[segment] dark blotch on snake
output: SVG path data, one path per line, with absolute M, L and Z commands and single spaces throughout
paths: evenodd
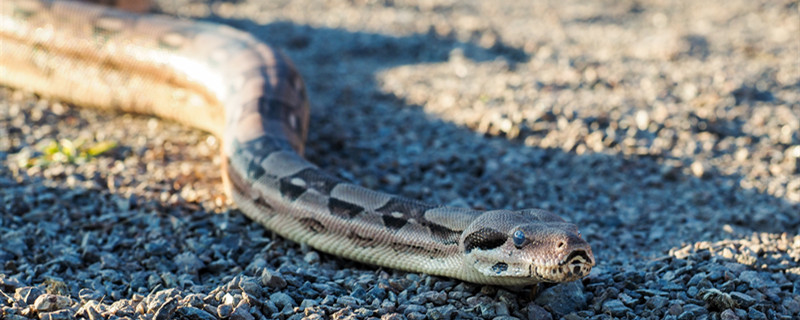
M 347 219 L 351 219 L 360 213 L 364 211 L 364 208 L 355 204 L 336 199 L 337 198 L 330 198 L 328 202 L 328 208 L 331 213 L 342 218 Z
M 438 242 L 449 245 L 457 243 L 461 233 L 450 229 L 444 226 L 437 224 L 431 223 L 427 223 L 427 226 L 431 232 L 433 236 Z
M 313 218 L 311 218 L 305 217 L 307 218 L 303 218 L 299 219 L 299 222 L 305 226 L 305 227 L 313 232 L 317 233 L 321 233 L 325 231 L 325 228 L 323 224 L 319 221 Z
M 251 180 L 256 180 L 260 178 L 265 174 L 265 170 L 264 169 L 259 163 L 251 162 L 248 165 L 247 174 Z
M 507 271 L 508 267 L 507 263 L 499 262 L 492 266 L 492 271 L 493 271 L 498 274 L 500 274 L 503 272 Z
M 306 188 L 315 190 L 325 195 L 329 195 L 331 191 L 339 182 L 332 177 L 319 170 L 315 168 L 308 168 L 304 169 L 288 178 L 298 178 L 306 182 Z
M 506 242 L 508 237 L 506 234 L 490 228 L 483 228 L 470 234 L 465 238 L 464 242 L 465 252 L 469 253 L 476 248 L 484 250 L 488 250 L 496 248 L 502 245 Z
M 398 218 L 393 216 L 389 214 L 384 214 L 382 217 L 383 222 L 386 227 L 393 230 L 397 230 L 401 228 L 407 224 L 408 222 L 406 219 L 402 218 Z
M 254 196 L 247 190 L 250 190 L 250 185 L 243 180 L 231 167 L 231 160 L 229 157 L 226 161 L 229 163 L 225 166 L 228 176 L 232 184 L 234 189 L 246 195 Z M 255 205 L 259 206 L 263 212 L 271 214 L 275 213 L 274 207 L 265 201 L 264 197 L 259 194 L 254 198 L 250 198 L 255 204 Z
M 374 211 L 385 214 L 391 214 L 395 212 L 399 212 L 408 218 L 413 218 L 421 222 L 424 218 L 424 212 L 435 207 L 421 202 L 393 197 L 383 206 Z
M 291 182 L 292 177 L 285 177 L 280 180 L 280 184 L 279 188 L 281 195 L 282 195 L 288 198 L 292 201 L 296 200 L 299 196 L 306 192 L 307 188 L 304 186 L 300 186 L 296 185 Z

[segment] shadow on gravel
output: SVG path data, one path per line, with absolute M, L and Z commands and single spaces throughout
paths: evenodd
M 531 154 L 531 148 L 544 168 L 551 161 L 562 161 L 577 168 L 597 168 L 602 171 L 587 174 L 583 170 L 550 172 L 531 168 L 505 168 L 511 171 L 535 171 L 537 176 L 521 178 L 554 183 L 553 194 L 544 195 L 546 202 L 556 198 L 560 203 L 548 203 L 553 208 L 572 207 L 579 203 L 586 203 L 594 207 L 578 207 L 582 222 L 595 223 L 604 234 L 611 228 L 627 232 L 638 229 L 669 228 L 692 229 L 692 224 L 728 224 L 755 232 L 780 232 L 800 228 L 800 215 L 795 214 L 800 205 L 739 187 L 739 177 L 721 174 L 713 167 L 708 167 L 701 177 L 694 176 L 688 168 L 694 159 L 676 159 L 679 163 L 665 164 L 664 157 L 597 154 L 578 154 L 557 149 L 541 149 L 528 147 L 521 142 L 525 136 L 513 140 L 476 134 L 470 129 L 447 122 L 425 112 L 421 106 L 407 104 L 403 98 L 382 92 L 375 80 L 377 74 L 385 70 L 404 65 L 445 62 L 454 50 L 461 50 L 464 56 L 476 62 L 485 62 L 500 59 L 511 63 L 524 62 L 529 58 L 523 50 L 506 45 L 499 41 L 491 49 L 440 37 L 433 33 L 400 37 L 307 26 L 281 22 L 262 26 L 248 21 L 220 21 L 250 32 L 265 41 L 286 51 L 301 71 L 311 91 L 312 117 L 310 146 L 333 145 L 335 155 L 324 155 L 311 151 L 323 166 L 342 158 L 354 158 L 364 166 L 379 153 L 388 152 L 412 158 L 411 163 L 424 162 L 437 150 L 427 150 L 421 154 L 408 154 L 407 146 L 396 144 L 381 145 L 382 150 L 366 150 L 360 146 L 373 137 L 352 126 L 347 117 L 338 117 L 332 113 L 366 113 L 389 132 L 401 135 L 410 131 L 454 135 L 465 150 L 495 150 L 500 154 L 510 153 Z M 718 136 L 735 135 L 742 131 L 739 123 L 701 123 L 707 119 L 692 119 L 699 124 L 690 129 L 708 131 Z M 745 87 L 732 92 L 737 104 L 763 100 L 766 93 Z M 613 202 L 634 198 L 637 193 L 645 199 L 632 202 L 640 205 L 628 213 L 619 212 Z M 721 234 L 687 234 L 686 242 L 702 238 L 726 238 Z M 353 78 L 366 81 L 354 81 L 330 76 L 338 70 Z M 332 135 L 319 134 L 319 127 L 336 126 Z M 576 190 L 558 190 L 564 180 L 569 180 Z M 672 214 L 680 217 L 673 226 L 662 222 Z M 664 203 L 663 197 L 668 197 L 670 208 L 652 207 L 653 203 Z M 376 106 L 391 105 L 387 112 L 375 112 Z M 691 42 L 701 47 L 705 40 L 695 37 Z M 475 170 L 476 178 L 486 178 L 484 170 Z M 581 195 L 577 198 L 564 191 L 575 191 Z M 581 192 L 581 186 L 588 187 L 593 192 Z M 560 176 L 565 173 L 579 173 L 575 176 Z M 663 239 L 638 240 L 646 243 Z M 481 169 L 486 163 L 473 163 Z M 505 207 L 513 207 L 508 198 Z

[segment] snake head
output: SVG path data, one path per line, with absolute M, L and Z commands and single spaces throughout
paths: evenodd
M 511 283 L 518 279 L 519 284 L 542 282 L 564 282 L 576 280 L 588 275 L 595 263 L 594 257 L 590 246 L 582 237 L 576 226 L 547 211 L 535 209 L 516 211 L 499 210 L 485 212 L 472 223 L 462 235 L 460 244 L 466 258 L 466 263 L 484 276 L 502 278 L 498 283 Z

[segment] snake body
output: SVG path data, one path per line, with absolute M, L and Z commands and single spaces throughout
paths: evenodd
M 92 4 L 58 1 L 5 0 L 0 1 L 0 84 L 20 88 L 82 106 L 150 114 L 208 131 L 222 138 L 223 178 L 226 192 L 245 215 L 286 238 L 347 259 L 398 269 L 456 278 L 475 283 L 509 285 L 572 281 L 587 275 L 595 262 L 589 243 L 583 240 L 576 226 L 549 212 L 537 209 L 480 211 L 429 204 L 370 190 L 342 180 L 323 171 L 301 157 L 308 126 L 309 108 L 303 81 L 288 58 L 247 34 L 225 26 L 156 15 L 138 15 Z

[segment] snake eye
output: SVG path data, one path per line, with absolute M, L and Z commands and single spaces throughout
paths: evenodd
M 525 241 L 525 234 L 520 230 L 518 230 L 514 232 L 512 237 L 514 242 L 515 246 L 519 247 L 523 245 Z

